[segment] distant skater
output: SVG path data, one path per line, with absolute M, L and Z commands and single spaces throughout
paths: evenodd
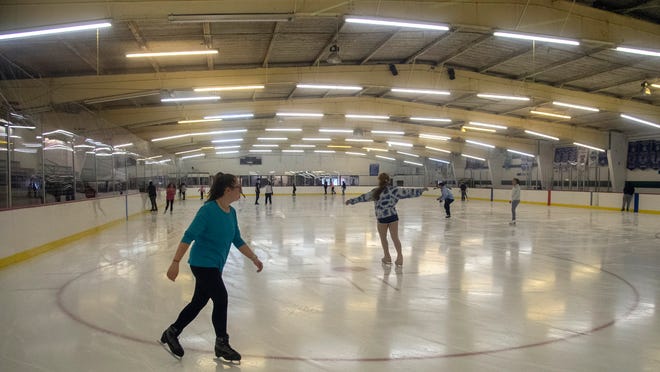
M 512 220 L 509 225 L 516 225 L 516 209 L 520 202 L 520 192 L 519 179 L 517 178 L 513 178 L 512 182 L 513 188 L 512 186 L 511 201 L 510 199 L 511 206 Z
M 167 344 L 171 352 L 180 358 L 184 355 L 184 350 L 177 339 L 186 326 L 194 320 L 210 299 L 213 303 L 212 321 L 216 337 L 215 344 L 215 356 L 230 361 L 241 361 L 241 355 L 230 346 L 227 326 L 228 292 L 221 276 L 232 244 L 246 257 L 250 259 L 259 273 L 263 268 L 263 264 L 241 237 L 235 209 L 229 205 L 240 198 L 241 187 L 234 175 L 218 173 L 215 178 L 210 190 L 208 199 L 198 211 L 194 219 L 184 234 L 167 272 L 167 277 L 174 282 L 179 273 L 179 264 L 193 241 L 195 242 L 190 252 L 188 263 L 195 278 L 195 289 L 190 303 L 183 308 L 176 320 L 163 333 L 160 340 L 162 344 Z
M 342 191 L 342 195 L 345 195 L 345 191 L 347 186 L 346 185 L 345 181 L 342 181 L 341 187 Z
M 623 201 L 621 211 L 630 211 L 630 205 L 633 199 L 634 193 L 635 193 L 635 189 L 630 182 L 626 182 L 623 191 Z
M 200 200 L 203 200 L 204 198 L 205 190 L 205 186 L 203 185 L 202 184 L 198 191 L 200 192 Z
M 377 220 L 377 229 L 379 234 L 384 255 L 381 260 L 384 265 L 391 265 L 392 261 L 388 245 L 387 234 L 388 230 L 394 244 L 397 255 L 395 263 L 398 268 L 401 268 L 403 264 L 402 250 L 398 232 L 398 215 L 395 206 L 400 199 L 417 197 L 421 196 L 423 192 L 428 190 L 428 188 L 403 188 L 390 185 L 391 179 L 387 173 L 381 173 L 378 177 L 379 183 L 378 187 L 370 191 L 355 198 L 346 200 L 345 205 L 352 205 L 361 202 L 373 201 Z
M 296 191 L 297 189 L 295 184 L 293 184 L 293 187 L 292 196 L 296 196 Z
M 266 184 L 264 192 L 265 194 L 265 204 L 267 205 L 270 203 L 272 206 L 272 201 L 273 189 L 272 185 L 270 181 L 267 181 Z
M 446 217 L 444 218 L 449 218 L 451 217 L 451 213 L 450 206 L 453 202 L 454 201 L 454 197 L 452 191 L 446 184 L 444 181 L 439 183 L 439 187 L 441 188 L 441 196 L 436 200 L 438 200 L 442 203 L 444 200 L 444 208 L 446 213 Z
M 176 193 L 176 187 L 174 183 L 169 183 L 166 189 L 166 206 L 164 214 L 165 212 L 166 214 L 169 206 L 170 213 L 172 214 L 173 212 L 173 206 Z
M 467 186 L 465 183 L 461 183 L 460 187 L 461 193 L 461 201 L 466 201 L 468 200 L 467 191 Z
M 151 211 L 157 211 L 157 204 L 156 200 L 157 194 L 156 186 L 154 185 L 152 181 L 149 181 L 149 184 L 147 188 L 148 195 L 151 203 Z
M 255 205 L 256 205 L 260 204 L 258 203 L 260 194 L 260 181 L 257 181 L 255 185 L 255 194 L 256 196 L 255 201 Z

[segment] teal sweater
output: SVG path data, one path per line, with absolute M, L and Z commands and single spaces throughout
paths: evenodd
M 225 264 L 232 242 L 235 247 L 239 248 L 246 244 L 241 237 L 235 209 L 231 206 L 229 213 L 223 211 L 215 201 L 211 201 L 205 203 L 198 211 L 193 221 L 185 232 L 181 242 L 189 244 L 195 242 L 191 248 L 188 263 L 192 266 L 218 268 L 221 272 Z

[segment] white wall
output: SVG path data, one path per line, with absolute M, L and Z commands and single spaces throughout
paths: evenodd
M 128 216 L 144 210 L 146 194 L 131 194 L 112 197 L 88 199 L 83 201 L 65 202 L 42 206 L 0 211 L 0 233 L 3 238 L 3 243 L 0 247 L 0 258 L 8 257 L 21 252 L 74 235 L 93 228 L 115 221 L 125 219 L 128 205 Z

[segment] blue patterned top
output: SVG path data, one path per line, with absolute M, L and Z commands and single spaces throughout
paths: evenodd
M 376 189 L 370 191 L 355 198 L 347 200 L 348 203 L 352 205 L 361 202 L 374 201 L 376 218 L 384 218 L 396 215 L 397 213 L 395 207 L 398 201 L 401 199 L 417 197 L 421 196 L 424 191 L 424 188 L 403 188 L 395 186 L 386 186 L 382 192 L 378 200 L 373 200 L 373 195 Z

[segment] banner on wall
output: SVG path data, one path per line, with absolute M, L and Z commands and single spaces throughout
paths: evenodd
M 629 170 L 640 169 L 642 170 L 651 168 L 652 169 L 660 169 L 660 141 L 652 140 L 642 140 L 644 141 L 629 142 L 628 146 L 627 167 Z
M 373 163 L 369 165 L 369 175 L 372 176 L 378 176 L 379 174 L 379 164 L 377 163 Z
M 555 165 L 574 165 L 578 163 L 578 156 L 577 147 L 564 147 L 560 148 L 555 148 L 555 157 L 554 161 Z

